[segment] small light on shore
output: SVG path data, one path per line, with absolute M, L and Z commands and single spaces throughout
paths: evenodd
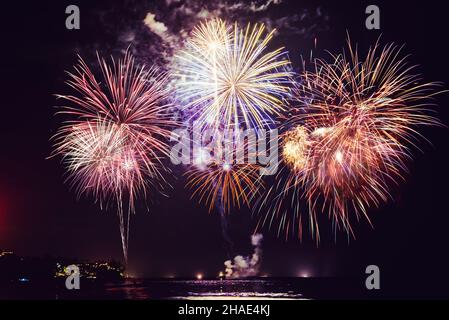
M 203 275 L 200 273 L 199 272 L 196 276 L 197 281 L 198 280 L 202 280 L 203 279 Z

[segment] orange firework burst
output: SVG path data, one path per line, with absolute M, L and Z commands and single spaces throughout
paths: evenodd
M 78 95 L 57 95 L 71 104 L 63 107 L 61 113 L 73 118 L 61 127 L 55 137 L 55 153 L 62 155 L 72 182 L 79 194 L 92 194 L 102 207 L 111 200 L 116 204 L 119 217 L 124 257 L 127 261 L 129 217 L 134 211 L 135 199 L 139 193 L 146 194 L 151 187 L 159 189 L 165 184 L 161 171 L 165 169 L 160 158 L 169 154 L 169 147 L 164 138 L 170 135 L 169 127 L 173 124 L 167 112 L 169 106 L 163 102 L 169 96 L 165 86 L 167 77 L 153 69 L 147 71 L 142 67 L 136 66 L 131 55 L 127 52 L 123 58 L 117 61 L 112 60 L 112 66 L 108 65 L 104 59 L 98 58 L 102 73 L 102 82 L 98 81 L 88 66 L 81 58 L 73 73 L 69 73 L 70 80 L 66 83 L 76 91 Z M 124 211 L 124 203 L 128 204 L 128 210 Z
M 414 67 L 408 65 L 405 58 L 400 58 L 400 49 L 391 44 L 381 49 L 377 43 L 362 62 L 348 40 L 349 55 L 343 54 L 332 57 L 332 61 L 315 60 L 314 72 L 305 72 L 297 89 L 298 107 L 294 107 L 284 125 L 288 131 L 283 134 L 282 152 L 284 167 L 278 176 L 279 181 L 260 202 L 272 207 L 260 223 L 278 224 L 279 232 L 302 234 L 302 221 L 299 200 L 306 198 L 310 229 L 319 241 L 317 213 L 327 213 L 338 227 L 353 235 L 351 225 L 352 217 L 358 218 L 363 215 L 371 224 L 368 214 L 368 207 L 378 207 L 389 199 L 391 185 L 404 178 L 407 160 L 412 156 L 410 148 L 420 136 L 417 127 L 424 125 L 439 125 L 438 119 L 430 115 L 429 98 L 436 94 L 437 83 L 421 83 L 419 75 L 413 74 Z M 293 215 L 288 208 L 293 206 Z
M 192 197 L 196 197 L 200 203 L 204 203 L 211 212 L 216 205 L 224 213 L 229 213 L 231 207 L 236 207 L 240 208 L 241 205 L 249 205 L 251 199 L 263 189 L 263 183 L 259 172 L 260 166 L 255 164 L 255 161 L 250 160 L 253 156 L 252 152 L 253 148 L 249 146 L 250 140 L 246 141 L 240 141 L 237 137 L 235 141 L 221 141 L 220 135 L 215 137 L 209 145 L 200 149 L 194 161 L 194 163 L 186 173 L 187 179 L 187 186 L 193 190 Z M 245 157 L 239 158 L 239 150 L 249 150 Z
M 220 136 L 223 128 L 232 128 L 236 131 L 243 129 L 265 129 L 274 123 L 272 117 L 281 113 L 286 98 L 290 95 L 291 72 L 286 52 L 281 48 L 271 51 L 267 48 L 273 37 L 275 31 L 267 32 L 264 24 L 248 25 L 244 28 L 239 27 L 237 23 L 231 25 L 219 19 L 213 19 L 199 25 L 194 29 L 184 48 L 176 56 L 173 73 L 178 101 L 188 120 L 194 122 L 202 131 L 213 130 L 215 135 Z M 189 187 L 194 189 L 193 195 L 206 204 L 211 211 L 218 203 L 220 211 L 229 211 L 232 205 L 239 207 L 244 203 L 248 204 L 261 185 L 261 179 L 257 171 L 261 168 L 254 163 L 239 163 L 233 160 L 226 161 L 219 157 L 213 157 L 206 163 L 193 165 L 187 173 Z M 221 143 L 220 139 L 215 138 L 215 143 Z M 207 153 L 212 150 L 202 150 Z M 234 145 L 234 149 L 241 147 Z

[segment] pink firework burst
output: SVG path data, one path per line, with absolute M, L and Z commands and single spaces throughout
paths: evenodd
M 57 95 L 69 103 L 59 112 L 71 118 L 58 131 L 54 138 L 55 144 L 55 153 L 62 156 L 69 174 L 69 179 L 79 195 L 92 195 L 102 208 L 112 202 L 116 204 L 119 218 L 124 257 L 126 262 L 127 255 L 130 214 L 134 212 L 134 206 L 137 195 L 142 194 L 145 198 L 150 190 L 161 190 L 167 184 L 161 172 L 166 171 L 161 159 L 168 154 L 169 148 L 165 139 L 170 133 L 169 129 L 173 122 L 169 115 L 170 105 L 164 103 L 168 95 L 166 87 L 167 76 L 154 68 L 147 71 L 144 67 L 136 65 L 133 57 L 127 52 L 122 59 L 117 60 L 111 59 L 111 65 L 98 56 L 102 77 L 100 82 L 84 61 L 80 57 L 74 73 L 69 73 L 68 85 L 75 90 L 76 95 Z

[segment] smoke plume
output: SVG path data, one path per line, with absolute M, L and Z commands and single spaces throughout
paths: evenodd
M 254 253 L 250 256 L 245 257 L 240 255 L 236 256 L 233 260 L 228 260 L 224 262 L 226 278 L 236 279 L 237 278 L 243 278 L 257 276 L 259 273 L 261 263 L 262 255 L 262 250 L 261 246 L 263 237 L 262 234 L 256 234 L 251 236 L 251 242 L 254 248 Z

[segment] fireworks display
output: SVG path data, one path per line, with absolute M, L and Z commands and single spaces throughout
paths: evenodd
M 249 23 L 246 28 L 242 29 L 236 24 L 230 26 L 221 20 L 215 19 L 202 24 L 195 28 L 184 49 L 177 54 L 174 75 L 177 80 L 176 91 L 184 111 L 189 114 L 190 119 L 211 127 L 223 126 L 229 128 L 244 125 L 248 128 L 260 128 L 272 123 L 272 117 L 280 114 L 283 109 L 283 100 L 289 92 L 290 72 L 286 71 L 289 64 L 285 51 L 281 48 L 268 52 L 267 47 L 273 36 L 274 31 L 266 33 L 264 24 L 251 26 Z
M 159 191 L 166 184 L 162 173 L 165 169 L 160 158 L 166 156 L 169 150 L 164 138 L 170 134 L 169 127 L 173 124 L 167 113 L 168 106 L 164 102 L 168 93 L 165 88 L 166 76 L 155 69 L 147 71 L 142 67 L 136 66 L 132 56 L 128 52 L 118 62 L 112 59 L 110 67 L 103 58 L 98 57 L 102 73 L 102 82 L 98 81 L 81 58 L 73 73 L 69 74 L 70 80 L 66 83 L 76 91 L 78 95 L 63 95 L 57 96 L 70 103 L 59 112 L 71 118 L 59 130 L 55 137 L 55 153 L 61 155 L 67 168 L 71 182 L 79 194 L 91 194 L 102 207 L 112 202 L 116 205 L 120 223 L 123 251 L 126 261 L 127 255 L 130 214 L 134 212 L 135 199 L 140 194 L 144 195 L 153 187 Z
M 278 175 L 278 180 L 261 201 L 263 209 L 269 208 L 258 224 L 278 225 L 278 233 L 302 235 L 302 223 L 308 221 L 311 232 L 319 241 L 318 214 L 330 216 L 336 229 L 342 229 L 354 236 L 350 221 L 363 215 L 369 222 L 368 208 L 378 207 L 389 199 L 391 187 L 404 178 L 407 162 L 412 156 L 410 148 L 420 136 L 417 127 L 424 125 L 438 125 L 439 121 L 429 113 L 430 99 L 435 93 L 436 83 L 421 83 L 419 75 L 413 74 L 414 67 L 409 66 L 405 58 L 400 58 L 400 50 L 393 45 L 381 48 L 377 45 L 367 53 L 366 59 L 362 60 L 349 42 L 349 53 L 331 57 L 332 61 L 315 60 L 313 71 L 304 73 L 296 91 L 297 103 L 283 123 L 285 132 L 282 137 L 282 160 L 284 167 Z M 308 219 L 302 218 L 302 211 L 307 212 Z M 307 201 L 305 206 L 299 205 L 303 198 Z

